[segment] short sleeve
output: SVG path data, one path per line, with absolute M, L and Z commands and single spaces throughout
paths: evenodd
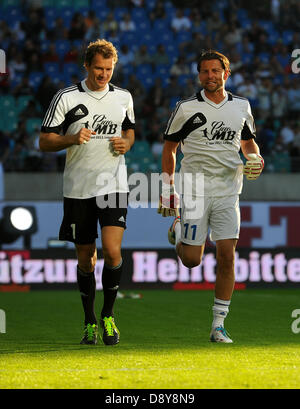
M 60 133 L 62 129 L 65 118 L 65 110 L 64 98 L 61 89 L 54 96 L 51 102 L 43 120 L 41 128 L 41 131 L 47 133 L 51 132 Z
M 256 129 L 254 120 L 251 109 L 250 103 L 247 100 L 247 107 L 246 118 L 241 134 L 241 139 L 243 140 L 247 140 L 252 139 L 256 137 Z

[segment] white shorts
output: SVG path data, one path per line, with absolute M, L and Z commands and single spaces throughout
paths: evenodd
M 195 218 L 195 211 L 191 212 L 186 206 L 183 201 L 181 212 L 181 242 L 191 245 L 201 245 L 205 244 L 208 233 L 210 230 L 210 239 L 214 241 L 226 239 L 238 239 L 240 230 L 240 218 L 239 195 L 232 195 L 234 196 L 214 197 L 202 197 L 197 199 L 197 218 Z

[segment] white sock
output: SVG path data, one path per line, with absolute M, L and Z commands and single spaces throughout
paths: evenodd
M 216 298 L 214 298 L 214 304 L 212 308 L 213 310 L 213 317 L 212 328 L 220 327 L 220 326 L 224 327 L 224 320 L 226 317 L 229 311 L 230 300 L 223 300 Z
M 180 221 L 176 223 L 174 228 L 175 234 L 175 247 L 181 240 L 181 225 Z

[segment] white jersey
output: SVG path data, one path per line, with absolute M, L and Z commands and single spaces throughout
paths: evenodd
M 198 196 L 220 196 L 240 194 L 242 189 L 243 177 L 243 163 L 239 155 L 241 139 L 246 140 L 255 137 L 255 126 L 249 102 L 246 98 L 235 96 L 227 92 L 224 100 L 220 103 L 216 104 L 207 98 L 203 90 L 189 98 L 178 102 L 174 111 L 169 120 L 164 136 L 165 140 L 177 142 L 181 142 L 181 149 L 184 156 L 181 162 L 181 174 L 202 174 L 204 178 L 204 187 L 196 192 Z
M 132 96 L 128 91 L 110 84 L 102 91 L 90 91 L 83 80 L 82 82 L 59 91 L 54 96 L 43 121 L 41 131 L 48 133 L 52 132 L 63 135 L 70 134 L 76 134 L 83 127 L 96 132 L 86 144 L 70 146 L 67 150 L 64 174 L 63 193 L 65 197 L 83 199 L 116 192 L 128 192 L 127 174 L 124 155 L 115 155 L 111 148 L 110 137 L 121 137 L 121 130 L 134 129 L 135 122 Z

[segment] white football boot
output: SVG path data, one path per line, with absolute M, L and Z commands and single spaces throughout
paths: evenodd
M 233 341 L 229 336 L 228 332 L 226 331 L 224 327 L 220 326 L 218 327 L 212 328 L 210 335 L 210 341 L 212 342 L 229 343 L 233 343 Z

